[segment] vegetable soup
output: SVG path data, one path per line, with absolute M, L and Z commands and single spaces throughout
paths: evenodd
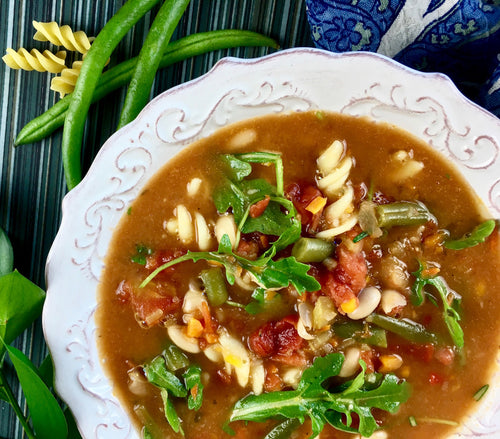
M 445 437 L 458 426 L 488 388 L 498 349 L 500 274 L 499 228 L 455 169 L 422 141 L 388 124 L 326 112 L 309 112 L 261 117 L 228 126 L 184 149 L 153 177 L 127 211 L 113 235 L 101 280 L 97 317 L 99 354 L 119 398 L 143 438 L 265 438 L 350 437 L 403 438 Z

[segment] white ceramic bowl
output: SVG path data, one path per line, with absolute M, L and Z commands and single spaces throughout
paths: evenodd
M 452 161 L 472 185 L 494 217 L 500 218 L 500 120 L 463 97 L 447 77 L 439 74 L 423 74 L 409 69 L 379 55 L 359 52 L 338 55 L 316 49 L 290 49 L 257 59 L 223 59 L 206 75 L 165 92 L 150 103 L 135 121 L 113 135 L 102 148 L 83 182 L 64 198 L 62 223 L 49 255 L 46 270 L 48 290 L 43 315 L 43 323 L 46 339 L 55 363 L 57 391 L 73 410 L 83 438 L 139 438 L 113 393 L 111 386 L 101 367 L 96 346 L 94 313 L 96 308 L 96 292 L 103 263 L 114 227 L 151 176 L 171 157 L 192 142 L 230 123 L 263 114 L 321 109 L 354 115 L 365 115 L 395 124 L 422 138 Z M 490 385 L 490 390 L 481 401 L 476 412 L 465 421 L 455 438 L 500 438 L 500 361 L 497 359 L 497 371 Z

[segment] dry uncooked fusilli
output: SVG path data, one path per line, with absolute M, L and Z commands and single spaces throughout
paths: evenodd
M 71 51 L 77 51 L 84 54 L 90 49 L 91 41 L 83 31 L 79 31 L 73 32 L 69 25 L 60 26 L 55 22 L 41 22 L 33 21 L 32 23 L 37 31 L 33 38 L 38 41 L 47 41 L 58 46 L 62 46 Z
M 358 219 L 354 211 L 353 198 L 354 200 L 354 191 L 351 184 L 348 180 L 350 171 L 353 165 L 353 159 L 349 156 L 345 155 L 345 148 L 342 142 L 335 140 L 317 159 L 318 170 L 321 176 L 318 182 L 318 187 L 327 195 L 330 202 L 325 208 L 324 213 L 328 227 L 316 234 L 317 237 L 322 239 L 331 240 L 336 236 L 349 230 L 356 225 Z
M 6 49 L 7 54 L 2 57 L 2 59 L 6 65 L 13 69 L 21 69 L 30 71 L 34 70 L 41 72 L 60 73 L 65 67 L 66 51 L 60 51 L 55 54 L 47 50 L 42 53 L 36 49 L 34 49 L 29 52 L 25 49 L 21 47 L 17 52 L 11 48 Z
M 81 70 L 82 61 L 74 61 L 71 68 L 64 68 L 61 72 L 59 76 L 56 76 L 52 79 L 50 88 L 54 91 L 59 93 L 61 98 L 68 94 L 72 93 Z

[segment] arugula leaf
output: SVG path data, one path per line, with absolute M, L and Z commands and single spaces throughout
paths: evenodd
M 5 344 L 5 340 L 2 340 L 16 371 L 21 386 L 29 408 L 31 421 L 37 438 L 42 439 L 66 439 L 68 431 L 67 423 L 62 410 L 57 401 L 38 374 L 35 368 L 26 355 L 16 348 Z
M 440 297 L 443 304 L 443 317 L 449 333 L 455 345 L 460 349 L 464 347 L 464 334 L 459 322 L 461 318 L 458 311 L 461 301 L 461 297 L 455 292 L 448 288 L 446 282 L 442 276 L 427 277 L 423 275 L 424 265 L 419 262 L 419 269 L 412 274 L 417 278 L 412 288 L 412 302 L 416 305 L 422 305 L 424 298 L 424 290 L 425 286 L 430 285 L 436 289 Z M 451 294 L 453 297 L 450 305 L 448 298 Z
M 144 287 L 160 272 L 167 268 L 182 262 L 189 261 L 196 262 L 202 260 L 217 262 L 224 266 L 226 270 L 226 277 L 231 286 L 235 281 L 235 275 L 239 267 L 244 269 L 252 273 L 260 284 L 262 288 L 277 288 L 286 287 L 291 283 L 301 295 L 304 291 L 317 291 L 321 287 L 318 281 L 312 276 L 307 273 L 311 266 L 299 262 L 292 256 L 275 261 L 271 259 L 263 266 L 263 260 L 252 261 L 237 255 L 232 252 L 231 244 L 227 235 L 224 235 L 220 241 L 218 252 L 195 252 L 189 251 L 184 255 L 168 262 L 159 267 L 154 271 L 141 283 L 140 288 Z
M 183 397 L 187 396 L 187 391 L 183 384 L 176 375 L 171 372 L 167 369 L 165 360 L 163 356 L 159 356 L 155 358 L 148 364 L 143 367 L 148 381 L 161 389 L 167 390 L 173 395 L 177 397 Z
M 161 396 L 164 406 L 164 410 L 165 416 L 169 424 L 175 433 L 180 433 L 184 435 L 181 425 L 181 420 L 178 415 L 175 409 L 173 402 L 169 396 L 168 390 L 162 387 L 161 392 Z
M 366 385 L 365 371 L 366 367 L 362 362 L 362 370 L 358 376 L 341 389 L 328 390 L 324 386 L 326 381 L 339 373 L 345 357 L 339 353 L 333 353 L 316 359 L 311 367 L 305 370 L 296 390 L 274 392 L 257 395 L 250 394 L 237 402 L 234 407 L 229 421 L 243 420 L 260 422 L 273 418 L 297 419 L 301 424 L 307 416 L 312 420 L 312 437 L 318 436 L 326 423 L 344 431 L 355 432 L 368 437 L 378 428 L 371 411 L 372 407 L 394 413 L 401 403 L 405 402 L 409 397 L 410 393 L 409 383 L 401 382 L 396 376 L 391 374 L 385 375 L 379 387 L 371 388 Z M 357 413 L 360 421 L 358 429 L 352 427 L 352 413 Z M 346 422 L 342 422 L 342 415 L 346 416 Z
M 26 329 L 31 325 L 36 318 L 40 315 L 45 297 L 45 292 L 36 285 L 23 276 L 16 269 L 12 272 L 0 277 L 0 337 L 4 340 L 5 344 L 9 344 Z M 4 351 L 4 347 L 0 344 L 0 354 Z
M 444 246 L 449 249 L 455 250 L 459 250 L 475 246 L 485 241 L 487 237 L 491 235 L 494 230 L 496 225 L 495 220 L 492 219 L 485 221 L 477 226 L 470 232 L 467 233 L 460 238 L 455 240 L 449 240 L 445 241 Z
M 197 365 L 191 365 L 183 375 L 186 387 L 189 393 L 188 398 L 188 408 L 191 410 L 199 410 L 201 407 L 203 399 L 203 389 L 204 387 L 201 381 L 201 375 L 202 369 Z
M 238 159 L 236 156 L 228 154 L 223 154 L 219 157 L 224 165 L 224 170 L 226 174 L 231 180 L 240 181 L 244 178 L 251 174 L 252 170 L 252 166 L 248 162 Z
M 240 233 L 260 232 L 264 234 L 280 237 L 272 246 L 267 257 L 273 257 L 280 250 L 292 243 L 300 237 L 301 223 L 296 219 L 297 214 L 292 202 L 284 197 L 284 183 L 282 159 L 279 154 L 263 152 L 251 152 L 234 155 L 222 155 L 221 159 L 225 164 L 227 178 L 222 181 L 213 194 L 214 203 L 219 213 L 224 213 L 231 209 L 238 228 L 237 242 L 239 242 Z M 274 163 L 276 170 L 276 188 L 268 180 L 260 178 L 247 180 L 243 179 L 251 173 L 251 163 Z M 249 216 L 251 206 L 269 196 L 270 202 L 262 214 L 255 218 Z M 285 235 L 282 240 L 281 235 Z

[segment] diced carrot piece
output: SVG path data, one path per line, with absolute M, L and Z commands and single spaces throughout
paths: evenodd
M 186 334 L 190 337 L 199 338 L 202 334 L 204 330 L 202 323 L 198 320 L 194 318 L 192 318 L 188 321 Z
M 313 215 L 318 213 L 322 211 L 322 210 L 325 206 L 327 201 L 327 198 L 318 196 L 313 199 L 305 208 L 305 209 L 313 214 Z

